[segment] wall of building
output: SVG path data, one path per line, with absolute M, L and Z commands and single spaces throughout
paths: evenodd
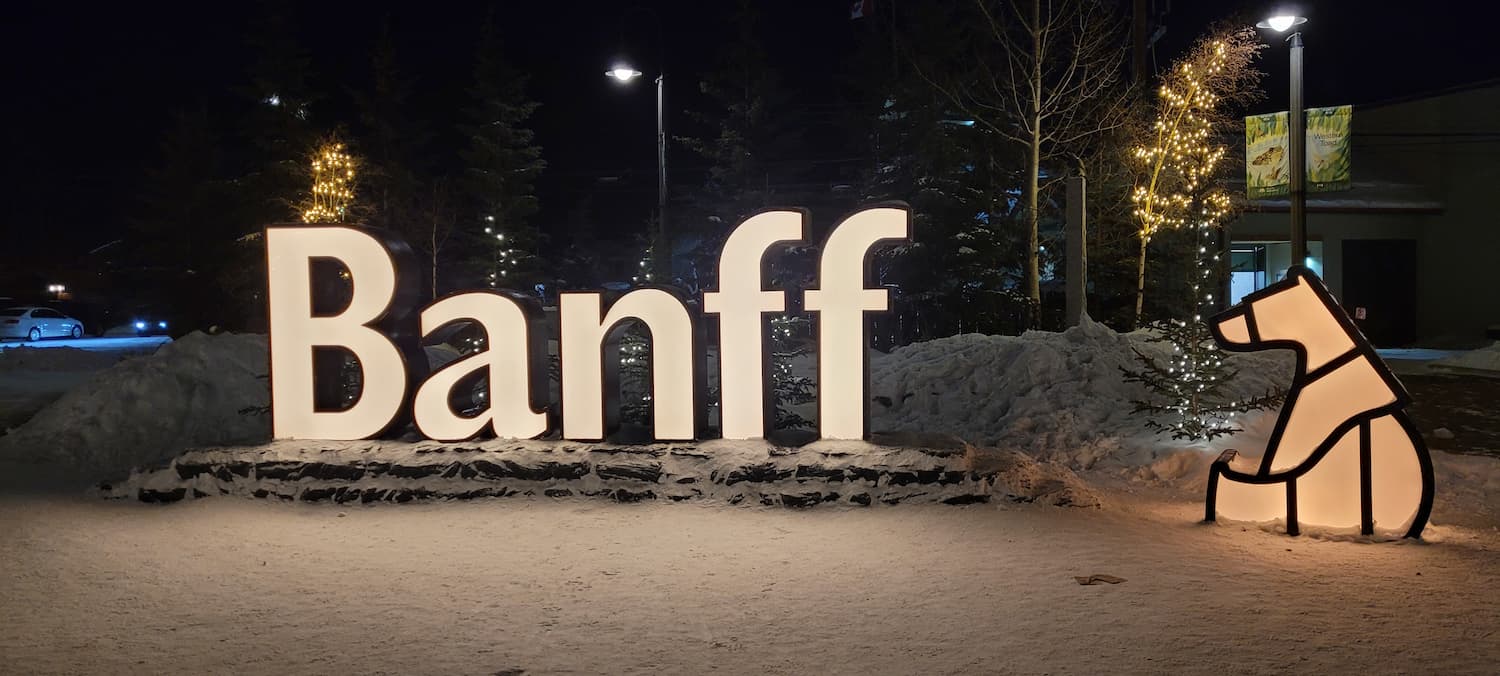
M 1500 218 L 1494 205 L 1500 201 L 1500 115 L 1500 84 L 1382 106 L 1356 107 L 1353 120 L 1354 192 L 1309 196 L 1308 230 L 1310 239 L 1323 242 L 1325 280 L 1336 295 L 1342 295 L 1343 241 L 1350 239 L 1415 239 L 1417 250 L 1417 330 L 1421 341 L 1472 341 L 1482 339 L 1487 328 L 1500 325 Z M 1290 221 L 1283 202 L 1255 206 L 1230 226 L 1233 240 L 1285 240 Z

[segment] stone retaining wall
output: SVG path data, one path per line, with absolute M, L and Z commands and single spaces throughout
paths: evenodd
M 914 502 L 968 504 L 997 500 L 1095 507 L 1098 498 L 1069 471 L 1013 452 L 974 448 L 956 440 L 932 440 L 916 445 L 893 445 L 877 442 L 819 442 L 798 448 L 783 448 L 760 441 L 719 441 L 631 446 L 553 441 L 492 441 L 456 444 L 383 441 L 342 442 L 282 441 L 260 446 L 189 451 L 162 468 L 137 472 L 122 483 L 100 486 L 104 496 L 162 503 L 216 495 L 236 495 L 316 502 L 359 503 L 525 496 L 548 498 L 593 497 L 620 501 L 709 499 L 725 502 L 803 507 L 826 503 L 865 506 Z

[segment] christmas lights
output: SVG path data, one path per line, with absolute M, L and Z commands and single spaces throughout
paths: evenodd
M 355 178 L 355 164 L 353 158 L 344 151 L 344 144 L 337 142 L 325 142 L 316 149 L 311 160 L 312 182 L 310 194 L 302 214 L 304 223 L 341 223 L 346 221 L 348 208 L 353 200 L 353 185 Z
M 1220 166 L 1227 156 L 1227 147 L 1215 142 L 1213 132 L 1223 94 L 1239 81 L 1231 71 L 1244 70 L 1255 48 L 1246 46 L 1241 36 L 1206 41 L 1167 74 L 1158 92 L 1159 105 L 1152 142 L 1135 148 L 1133 153 L 1141 168 L 1141 178 L 1131 195 L 1140 238 L 1139 281 L 1144 289 L 1146 245 L 1161 231 L 1193 229 L 1190 319 L 1157 323 L 1161 335 L 1153 340 L 1171 344 L 1174 352 L 1164 360 L 1137 350 L 1142 369 L 1122 369 L 1127 381 L 1144 383 L 1157 397 L 1133 402 L 1136 412 L 1153 415 L 1146 425 L 1179 439 L 1209 439 L 1239 431 L 1232 421 L 1236 414 L 1277 405 L 1282 396 L 1274 392 L 1246 400 L 1232 399 L 1218 392 L 1233 375 L 1202 319 L 1217 310 L 1212 273 L 1221 260 L 1216 239 L 1224 220 L 1233 212 L 1229 195 L 1221 186 Z

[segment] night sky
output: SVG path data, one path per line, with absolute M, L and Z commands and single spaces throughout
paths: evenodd
M 280 10 L 295 21 L 293 36 L 313 53 L 316 82 L 331 93 L 329 107 L 316 115 L 320 123 L 352 116 L 347 93 L 369 80 L 369 54 L 385 21 L 392 26 L 398 65 L 417 77 L 416 117 L 445 126 L 470 78 L 474 40 L 492 3 L 510 60 L 531 74 L 530 94 L 543 105 L 533 123 L 549 167 L 539 183 L 543 226 L 562 220 L 577 201 L 591 192 L 619 213 L 610 227 L 637 227 L 654 203 L 654 94 L 649 80 L 621 88 L 601 73 L 623 51 L 652 75 L 659 50 L 665 53 L 672 132 L 693 132 L 681 109 L 703 108 L 696 84 L 720 58 L 715 44 L 734 35 L 734 1 L 644 2 L 661 17 L 661 45 L 653 15 L 614 2 L 376 2 L 283 3 Z M 251 27 L 267 6 L 248 3 L 108 3 L 85 7 L 75 3 L 22 2 L 5 5 L 0 33 L 6 86 L 4 111 L 4 263 L 64 262 L 120 235 L 131 213 L 143 168 L 155 162 L 164 129 L 174 110 L 236 106 L 233 92 L 245 83 Z M 1488 22 L 1468 2 L 1346 2 L 1307 2 L 1307 105 L 1368 104 L 1500 76 Z M 789 113 L 807 122 L 807 161 L 849 154 L 835 128 L 840 114 L 856 104 L 847 94 L 859 34 L 869 24 L 848 19 L 848 0 L 767 0 L 758 4 L 764 45 L 797 107 Z M 1266 13 L 1266 2 L 1177 0 L 1166 17 L 1167 31 L 1155 51 L 1156 64 L 1163 67 L 1212 22 L 1238 17 L 1249 21 Z M 1285 108 L 1286 49 L 1275 43 L 1261 64 L 1269 72 L 1265 110 Z M 691 182 L 701 163 L 680 149 L 672 154 L 675 181 Z

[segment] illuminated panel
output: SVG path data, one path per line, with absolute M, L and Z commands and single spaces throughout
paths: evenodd
M 466 320 L 475 321 L 486 334 L 485 347 L 450 363 L 431 375 L 418 389 L 413 404 L 414 419 L 423 436 L 442 441 L 457 441 L 474 437 L 488 424 L 495 435 L 502 438 L 530 438 L 546 433 L 547 415 L 534 409 L 546 408 L 539 399 L 546 394 L 545 372 L 532 366 L 534 355 L 542 354 L 545 346 L 539 311 L 528 312 L 529 300 L 487 290 L 449 296 L 428 306 L 421 314 L 421 332 L 426 335 L 449 323 Z M 450 397 L 455 386 L 481 370 L 487 374 L 487 408 L 476 416 L 463 417 L 451 409 Z
M 349 440 L 377 436 L 398 417 L 406 392 L 406 365 L 397 346 L 372 325 L 384 317 L 398 294 L 398 270 L 389 250 L 371 234 L 349 227 L 306 226 L 291 228 L 268 228 L 266 235 L 268 263 L 268 300 L 270 331 L 273 434 L 277 438 L 307 438 Z M 356 356 L 364 376 L 359 399 L 347 409 L 336 411 L 315 411 L 313 347 L 330 346 L 346 348 Z M 347 268 L 352 288 L 349 306 L 335 316 L 313 316 L 313 284 L 311 269 L 314 258 L 336 259 Z
M 613 375 L 616 359 L 603 359 L 606 344 L 625 319 L 638 319 L 650 331 L 651 385 L 654 437 L 659 440 L 689 440 L 695 437 L 699 404 L 698 365 L 701 361 L 692 317 L 685 302 L 667 289 L 639 288 L 624 295 L 612 304 L 607 314 L 602 314 L 602 294 L 595 292 L 566 292 L 560 295 L 559 311 L 561 328 L 560 344 L 563 438 L 579 440 L 601 440 L 607 436 L 606 412 L 618 413 L 605 391 L 616 393 L 619 387 Z
M 1435 482 L 1427 447 L 1402 409 L 1411 402 L 1408 394 L 1314 273 L 1300 267 L 1290 270 L 1287 279 L 1249 296 L 1239 305 L 1214 318 L 1211 325 L 1217 341 L 1225 350 L 1250 351 L 1281 348 L 1294 350 L 1297 358 L 1292 385 L 1257 469 L 1242 468 L 1230 457 L 1221 457 L 1211 468 L 1205 518 L 1260 522 L 1284 520 L 1289 534 L 1298 534 L 1302 525 L 1419 537 L 1429 518 Z
M 704 293 L 704 312 L 720 314 L 720 351 L 719 355 L 722 437 L 730 439 L 762 438 L 775 402 L 766 396 L 767 357 L 764 313 L 785 311 L 785 291 L 763 291 L 763 255 L 775 242 L 800 240 L 803 236 L 803 212 L 789 210 L 762 212 L 749 218 L 730 234 L 720 256 L 719 291 Z
M 876 243 L 885 240 L 906 240 L 910 234 L 909 212 L 905 208 L 878 207 L 862 210 L 848 217 L 833 230 L 823 245 L 819 265 L 819 289 L 805 292 L 805 308 L 818 313 L 818 395 L 820 436 L 829 439 L 864 439 L 868 434 L 868 355 L 865 313 L 889 311 L 888 290 L 866 288 L 869 253 Z

